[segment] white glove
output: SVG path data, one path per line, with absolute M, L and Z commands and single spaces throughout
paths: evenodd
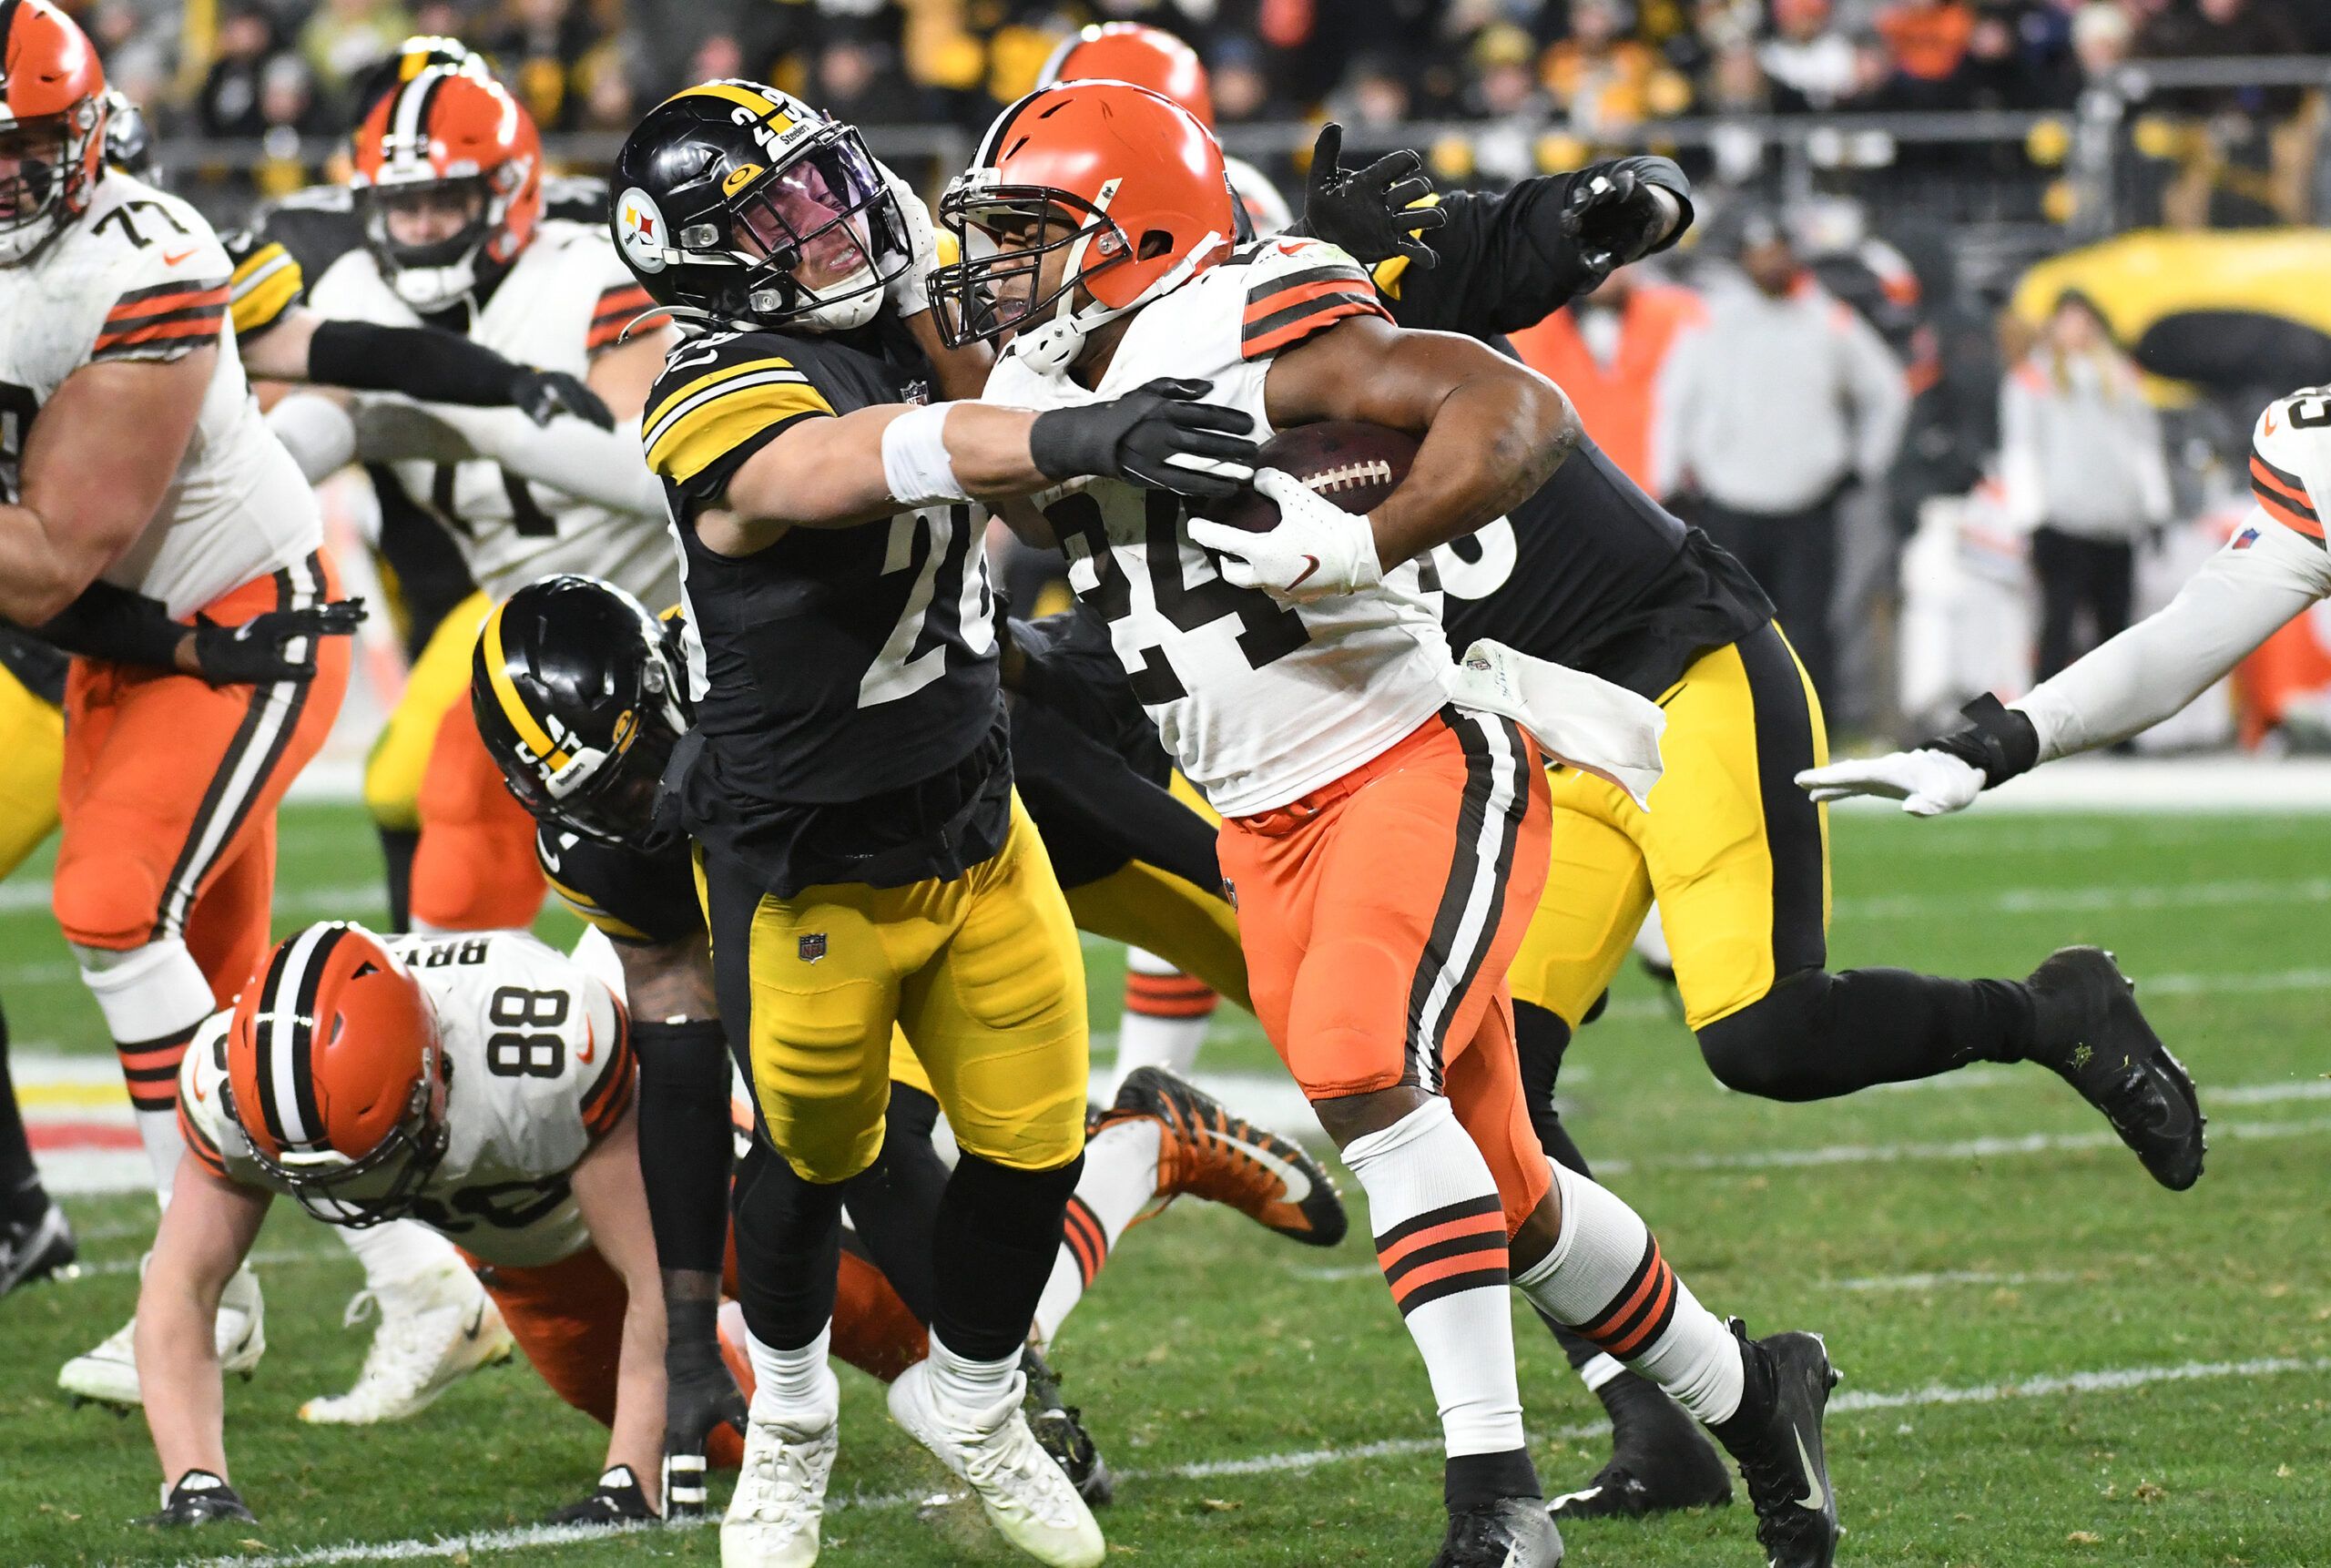
M 1238 587 L 1259 587 L 1277 598 L 1298 604 L 1374 587 L 1383 580 L 1369 518 L 1348 512 L 1318 495 L 1284 471 L 1266 468 L 1256 471 L 1252 487 L 1279 506 L 1280 519 L 1276 528 L 1259 534 L 1196 517 L 1187 524 L 1191 540 L 1220 556 L 1222 577 Z
M 1905 812 L 1924 818 L 1957 812 L 1974 802 L 1986 780 L 1983 771 L 1949 753 L 1925 748 L 1873 759 L 1843 761 L 1797 773 L 1796 781 L 1817 804 L 1862 796 L 1902 800 Z
M 907 268 L 886 286 L 885 300 L 901 318 L 911 317 L 929 311 L 928 285 L 931 273 L 940 265 L 938 234 L 928 208 L 910 183 L 878 162 L 877 167 L 892 191 L 905 226 L 912 258 Z

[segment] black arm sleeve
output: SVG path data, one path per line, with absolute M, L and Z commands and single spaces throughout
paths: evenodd
M 1416 329 L 1454 331 L 1484 338 L 1532 326 L 1563 306 L 1593 280 L 1562 226 L 1562 214 L 1576 182 L 1623 168 L 1633 170 L 1639 181 L 1671 191 L 1684 209 L 1676 227 L 1650 254 L 1675 244 L 1694 219 L 1689 181 L 1669 158 L 1644 156 L 1596 164 L 1571 173 L 1527 179 L 1501 195 L 1458 191 L 1445 194 L 1440 202 L 1450 219 L 1427 238 L 1442 260 L 1430 270 L 1388 261 L 1375 270 L 1384 304 L 1400 326 Z
M 722 1026 L 718 1020 L 661 1021 L 637 1020 L 632 1028 L 639 1065 L 638 1136 L 641 1170 L 661 1268 L 718 1272 L 722 1269 L 728 1220 L 730 1167 L 733 1151 L 730 1109 L 731 1058 Z
M 402 328 L 353 321 L 328 320 L 319 323 L 310 347 L 308 373 L 311 382 L 356 390 L 399 392 L 420 401 L 473 406 L 508 406 L 511 402 L 514 383 L 522 368 L 494 351 L 455 333 L 427 328 Z
M 190 628 L 170 618 L 160 602 L 102 581 L 92 583 L 66 610 L 31 633 L 71 653 L 167 671 L 176 671 L 175 650 Z

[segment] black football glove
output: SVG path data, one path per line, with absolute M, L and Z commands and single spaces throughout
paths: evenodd
M 150 1528 L 170 1528 L 196 1526 L 219 1522 L 257 1522 L 255 1516 L 224 1478 L 201 1469 L 188 1470 L 164 1491 L 162 1510 L 138 1522 Z
M 367 616 L 364 599 L 355 597 L 294 610 L 267 612 L 238 626 L 225 626 L 198 616 L 194 625 L 194 655 L 200 678 L 213 686 L 254 685 L 308 680 L 315 675 L 319 637 L 351 635 Z M 300 643 L 300 657 L 292 657 L 287 645 Z
M 1584 292 L 1600 284 L 1613 270 L 1643 256 L 1657 242 L 1666 218 L 1663 204 L 1652 194 L 1657 188 L 1641 179 L 1634 170 L 1622 167 L 1579 179 L 1571 188 L 1561 219 L 1562 232 L 1576 247 L 1579 259 L 1590 280 Z
M 748 1403 L 720 1356 L 717 1336 L 717 1302 L 667 1301 L 667 1408 L 663 1464 L 663 1488 L 667 1518 L 695 1517 L 703 1513 L 706 1501 L 706 1443 L 711 1432 L 724 1424 L 743 1436 L 748 1418 Z
M 538 426 L 545 426 L 561 412 L 571 413 L 606 431 L 614 430 L 614 414 L 606 402 L 580 379 L 566 372 L 521 367 L 511 383 L 510 402 L 526 414 Z
M 1314 148 L 1306 189 L 1302 227 L 1311 234 L 1340 248 L 1370 266 L 1398 254 L 1428 270 L 1437 265 L 1439 256 L 1420 236 L 1447 223 L 1448 214 L 1437 206 L 1417 206 L 1433 194 L 1431 180 L 1421 173 L 1421 160 L 1414 150 L 1398 149 L 1355 171 L 1339 167 L 1343 127 L 1332 121 L 1322 127 Z
M 658 1517 L 629 1466 L 618 1464 L 603 1472 L 594 1492 L 549 1514 L 543 1522 L 553 1525 L 616 1525 L 636 1522 L 652 1522 Z
M 1201 499 L 1219 499 L 1237 493 L 1250 479 L 1260 449 L 1242 433 L 1253 428 L 1252 417 L 1241 411 L 1196 401 L 1212 389 L 1209 381 L 1160 378 L 1112 401 L 1039 413 L 1030 435 L 1031 456 L 1041 473 L 1055 482 L 1095 475 Z M 1193 463 L 1227 464 L 1225 472 L 1211 472 Z

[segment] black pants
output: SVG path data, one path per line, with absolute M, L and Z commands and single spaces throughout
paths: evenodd
M 2042 606 L 2037 678 L 2044 680 L 2061 671 L 2082 653 L 2118 634 L 2129 626 L 2133 578 L 2133 549 L 2128 541 L 2080 536 L 2042 525 L 2032 535 L 2031 558 L 2041 588 Z M 2076 624 L 2084 607 L 2094 619 L 2093 641 L 2076 644 Z
M 1696 520 L 1715 543 L 1741 561 L 1772 600 L 1779 623 L 1819 694 L 1826 698 L 1833 688 L 1833 644 L 1829 616 L 1835 597 L 1839 555 L 1839 524 L 1834 499 L 1796 513 L 1763 514 L 1731 510 L 1711 500 L 1701 504 Z

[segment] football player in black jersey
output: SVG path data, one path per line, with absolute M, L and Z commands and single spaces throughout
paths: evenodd
M 649 113 L 618 155 L 611 219 L 617 246 L 649 294 L 698 329 L 673 351 L 643 422 L 648 464 L 665 482 L 685 563 L 695 727 L 670 769 L 704 889 L 722 1019 L 743 1037 L 770 1157 L 738 1184 L 740 1281 L 758 1382 L 742 1481 L 723 1532 L 738 1561 L 791 1561 L 817 1538 L 839 1395 L 824 1364 L 842 1184 L 880 1152 L 892 1033 L 905 1028 L 963 1151 L 942 1196 L 933 1244 L 932 1357 L 892 1385 L 892 1414 L 971 1485 L 1004 1537 L 1047 1563 L 1094 1564 L 1104 1551 L 1098 1527 L 1019 1417 L 1018 1356 L 1054 1258 L 1081 1159 L 1086 1077 L 1082 956 L 1049 860 L 1012 791 L 981 529 L 970 504 L 1096 473 L 1217 495 L 1232 484 L 1182 460 L 1250 461 L 1244 420 L 1194 402 L 1203 386 L 1161 382 L 1106 405 L 1038 415 L 959 402 L 919 406 L 911 388 L 933 375 L 927 304 L 909 295 L 937 254 L 927 215 L 878 170 L 855 130 L 758 83 L 715 82 L 685 90 Z M 542 735 L 536 763 L 555 778 L 576 759 Z
M 1985 1061 L 2032 1061 L 2056 1070 L 2101 1109 L 2113 1080 L 2087 1065 L 2137 1055 L 2165 1061 L 2109 958 L 2091 948 L 2059 952 L 2026 981 L 1945 979 L 1895 969 L 1826 970 L 1828 878 L 1826 819 L 1791 780 L 1827 757 L 1820 707 L 1759 589 L 1737 562 L 1648 497 L 1588 440 L 1528 503 L 1437 558 L 1452 648 L 1483 636 L 1605 677 L 1658 701 L 1668 715 L 1656 812 L 1642 812 L 1616 788 L 1575 771 L 1555 770 L 1553 856 L 1559 867 L 1512 970 L 1520 1052 L 1533 1119 L 1550 1156 L 1585 1170 L 1552 1098 L 1563 1052 L 1609 985 L 1654 898 L 1662 915 L 1689 1023 L 1716 1078 L 1736 1090 L 1783 1100 L 1817 1100 Z M 1454 191 L 1439 197 L 1430 268 L 1391 251 L 1382 215 L 1359 203 L 1349 223 L 1314 199 L 1311 221 L 1371 262 L 1380 298 L 1400 323 L 1491 337 L 1540 321 L 1621 266 L 1673 244 L 1692 218 L 1688 183 L 1667 159 L 1634 157 L 1522 183 L 1501 196 Z M 1587 1487 L 1556 1502 L 1557 1515 L 1640 1513 L 1728 1497 L 1724 1468 L 1697 1430 L 1655 1388 L 1556 1330 L 1613 1416 L 1617 1453 Z M 2199 1174 L 2199 1130 L 2186 1117 L 2176 1140 L 2114 1123 L 2156 1178 L 2177 1187 Z

